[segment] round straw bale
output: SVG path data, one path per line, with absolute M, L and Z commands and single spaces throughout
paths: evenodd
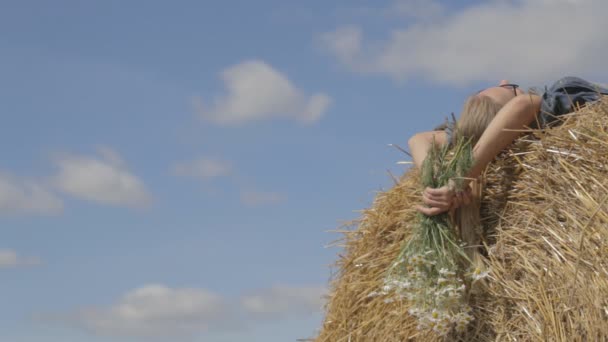
M 451 335 L 448 340 L 485 341 L 608 341 L 608 98 L 603 100 L 565 116 L 559 126 L 530 132 L 516 141 L 491 164 L 486 171 L 480 212 L 484 234 L 483 261 L 491 272 L 481 291 L 470 297 L 475 319 L 466 335 Z M 350 225 L 353 229 L 346 229 L 340 242 L 344 248 L 338 259 L 326 303 L 324 321 L 315 342 L 438 341 L 435 334 L 417 330 L 417 321 L 409 313 L 407 300 L 390 302 L 376 293 L 381 290 L 386 272 L 410 232 L 421 196 L 419 176 L 417 170 L 408 170 L 392 189 L 377 194 L 372 206 L 362 211 L 361 217 Z

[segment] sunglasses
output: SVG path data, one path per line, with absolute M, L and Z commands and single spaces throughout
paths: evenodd
M 512 88 L 514 93 L 514 96 L 517 96 L 517 92 L 516 89 L 519 88 L 519 85 L 515 84 L 502 84 L 504 85 L 500 85 L 500 87 L 507 88 Z
M 514 93 L 514 96 L 517 96 L 517 92 L 516 89 L 519 88 L 519 85 L 515 84 L 503 84 L 498 86 L 498 87 L 507 88 L 512 88 Z M 486 89 L 483 89 L 477 92 L 478 93 L 479 93 Z

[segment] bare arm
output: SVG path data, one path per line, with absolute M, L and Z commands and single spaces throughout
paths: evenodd
M 434 140 L 436 144 L 441 146 L 447 143 L 447 135 L 445 131 L 429 131 L 427 132 L 421 132 L 416 134 L 409 139 L 408 143 L 412 157 L 414 163 L 416 167 L 420 168 L 429 150 L 433 143 Z
M 474 164 L 468 175 L 469 177 L 474 178 L 478 177 L 485 168 L 499 153 L 516 139 L 522 133 L 516 130 L 522 130 L 532 123 L 540 109 L 541 100 L 540 96 L 528 94 L 524 94 L 516 97 L 507 103 L 497 114 L 486 129 L 473 149 Z
M 414 164 L 418 168 L 420 168 L 434 142 L 438 145 L 442 146 L 448 143 L 448 137 L 445 131 L 430 131 L 426 132 L 421 132 L 416 134 L 409 139 L 408 143 Z M 425 192 L 423 195 L 423 202 L 429 207 L 417 206 L 418 210 L 428 215 L 435 215 L 448 210 L 451 205 L 451 199 L 448 205 L 445 201 L 437 201 L 428 197 Z
M 540 109 L 541 99 L 538 95 L 523 94 L 516 97 L 510 101 L 499 111 L 486 129 L 473 149 L 474 164 L 467 176 L 471 178 L 477 178 L 486 167 L 496 156 L 501 151 L 511 143 L 522 133 L 517 130 L 521 130 L 532 123 Z M 430 207 L 417 207 L 422 213 L 429 215 L 437 215 L 461 204 L 460 200 L 454 200 L 454 193 L 449 187 L 445 186 L 437 189 L 427 188 L 423 194 L 423 202 Z

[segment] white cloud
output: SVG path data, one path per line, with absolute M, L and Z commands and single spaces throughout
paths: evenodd
M 287 199 L 285 195 L 275 192 L 269 192 L 247 191 L 242 191 L 240 197 L 243 204 L 250 206 L 257 206 L 270 205 L 282 203 L 286 201 Z
M 22 180 L 4 173 L 0 173 L 0 213 L 7 214 L 55 214 L 60 213 L 63 209 L 63 203 L 61 199 L 56 196 L 43 185 L 38 182 L 27 180 Z
M 204 289 L 173 289 L 162 285 L 150 284 L 126 293 L 117 303 L 106 309 L 89 309 L 81 312 L 76 316 L 72 318 L 73 322 L 93 332 L 101 335 L 118 336 L 152 337 L 189 336 L 209 330 L 213 325 L 225 319 L 227 306 L 222 297 Z
M 320 42 L 342 63 L 355 72 L 383 74 L 398 80 L 405 80 L 417 77 L 438 83 L 456 85 L 479 81 L 496 81 L 502 79 L 541 85 L 567 75 L 577 75 L 600 78 L 608 76 L 604 66 L 608 56 L 608 35 L 604 34 L 608 28 L 604 15 L 608 10 L 608 2 L 601 0 L 537 0 L 497 1 L 474 4 L 470 7 L 449 13 L 445 12 L 428 20 L 409 21 L 400 29 L 393 30 L 385 41 L 365 41 L 363 28 L 355 26 L 339 28 L 322 36 Z
M 173 168 L 174 175 L 192 177 L 204 180 L 226 176 L 232 173 L 232 165 L 228 162 L 220 160 L 208 158 L 199 158 L 199 159 L 187 162 L 177 163 Z
M 90 331 L 98 335 L 144 338 L 148 340 L 158 339 L 175 341 L 195 337 L 208 332 L 238 332 L 263 319 L 279 319 L 287 317 L 295 317 L 321 311 L 322 305 L 322 297 L 326 291 L 316 287 L 302 287 L 276 286 L 269 289 L 261 290 L 234 300 L 201 288 L 172 288 L 157 284 L 149 284 L 128 292 L 108 307 L 95 307 L 69 314 L 46 314 L 36 315 L 35 318 L 49 322 L 61 322 Z
M 193 99 L 195 108 L 202 118 L 218 124 L 229 125 L 234 125 L 247 122 L 280 117 L 295 119 L 304 123 L 310 123 L 318 121 L 325 112 L 331 101 L 327 94 L 319 93 L 309 96 L 293 85 L 287 77 L 264 62 L 257 60 L 250 60 L 231 67 L 222 72 L 221 77 L 226 88 L 226 93 L 215 98 L 209 107 L 199 96 Z
M 255 293 L 245 296 L 241 300 L 241 306 L 247 313 L 255 316 L 264 318 L 271 317 L 282 317 L 288 315 L 295 315 L 308 314 L 320 311 L 323 305 L 323 297 L 326 293 L 326 289 L 319 287 L 302 287 L 280 286 L 271 287 L 273 288 L 261 290 Z
M 36 257 L 27 257 L 19 256 L 14 250 L 8 249 L 0 249 L 0 268 L 10 268 L 26 266 L 36 266 L 41 264 L 41 260 Z
M 56 160 L 60 171 L 53 179 L 54 185 L 59 189 L 78 198 L 107 204 L 131 206 L 136 207 L 148 204 L 151 199 L 141 180 L 129 172 L 125 164 L 117 153 L 107 148 L 99 148 L 100 158 L 80 156 L 65 156 Z
M 342 63 L 352 70 L 360 72 L 369 72 L 373 71 L 372 61 L 369 61 L 370 57 L 365 57 L 361 56 L 366 52 L 364 50 L 363 52 L 362 31 L 359 27 L 350 26 L 336 29 L 335 31 L 326 33 L 321 36 L 321 43 Z

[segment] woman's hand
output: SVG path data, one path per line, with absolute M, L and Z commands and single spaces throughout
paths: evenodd
M 433 216 L 447 211 L 451 209 L 455 209 L 463 205 L 468 205 L 471 201 L 472 194 L 471 193 L 471 188 L 467 186 L 464 191 L 454 191 L 452 186 L 448 185 L 440 188 L 431 188 L 427 187 L 423 192 L 423 202 L 428 206 L 418 206 L 417 210 L 428 216 Z

